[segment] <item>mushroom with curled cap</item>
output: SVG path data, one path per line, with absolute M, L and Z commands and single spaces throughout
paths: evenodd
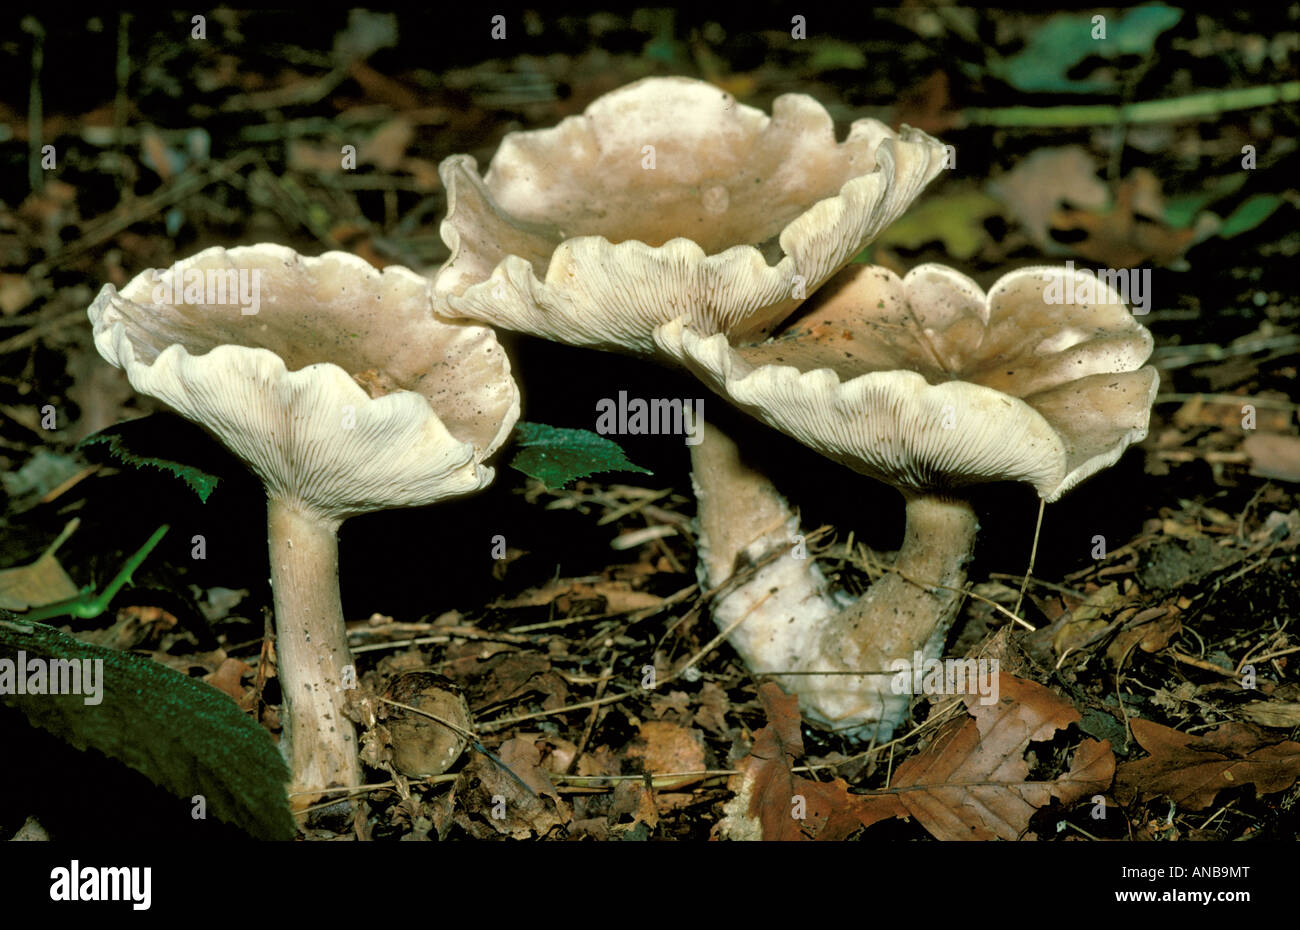
M 962 490 L 978 482 L 1027 481 L 1047 503 L 1116 461 L 1127 446 L 1145 437 L 1159 376 L 1153 367 L 1141 367 L 1152 351 L 1152 338 L 1110 286 L 1083 271 L 1043 266 L 1007 273 L 986 294 L 970 279 L 941 265 L 922 265 L 903 278 L 874 265 L 850 269 L 831 282 L 783 332 L 761 344 L 735 347 L 723 336 L 697 333 L 685 318 L 657 329 L 656 342 L 732 403 L 839 463 L 900 489 L 906 501 L 906 529 L 895 570 L 876 581 L 862 598 L 834 616 L 763 615 L 739 643 L 754 672 L 829 672 L 785 679 L 810 720 L 860 736 L 887 737 L 906 713 L 910 695 L 893 692 L 887 670 L 918 652 L 935 657 L 956 612 L 978 521 Z
M 344 690 L 354 682 L 338 586 L 337 529 L 346 517 L 382 509 L 423 505 L 476 491 L 490 484 L 494 471 L 483 463 L 503 443 L 519 414 L 519 397 L 506 356 L 489 328 L 438 320 L 428 280 L 404 268 L 377 270 L 357 257 L 336 251 L 308 259 L 283 246 L 265 245 L 208 249 L 165 270 L 141 273 L 120 291 L 106 284 L 89 309 L 97 349 L 108 362 L 124 370 L 132 386 L 206 428 L 260 477 L 267 492 L 270 563 L 277 635 L 278 670 L 286 707 L 284 745 L 292 773 L 292 807 L 303 810 L 330 787 L 354 787 L 361 781 L 354 727 L 343 714 Z
M 831 116 L 814 98 L 796 93 L 777 97 L 770 117 L 708 82 L 668 76 L 642 79 L 598 98 L 584 112 L 548 129 L 507 134 L 482 178 L 471 156 L 452 155 L 439 166 L 449 205 L 440 231 L 452 254 L 434 277 L 450 312 L 567 344 L 654 355 L 653 327 L 686 314 L 697 331 L 760 339 L 903 212 L 944 165 L 945 147 L 924 133 L 905 127 L 898 133 L 873 118 L 854 121 L 844 142 L 837 142 Z
M 676 77 L 643 79 L 607 94 L 552 129 L 507 134 L 482 178 L 470 156 L 451 156 L 440 167 L 449 203 L 441 231 L 452 255 L 434 277 L 449 316 L 466 317 L 563 343 L 667 359 L 653 341 L 655 327 L 685 314 L 695 332 L 760 340 L 902 212 L 945 165 L 945 147 L 923 132 L 860 118 L 838 142 L 831 117 L 815 99 L 798 93 L 777 97 L 770 117 L 707 82 Z M 711 589 L 728 581 L 740 555 L 761 566 L 750 580 L 714 601 L 714 617 L 724 629 L 751 609 L 834 615 L 843 603 L 831 595 L 814 560 L 797 558 L 789 550 L 799 524 L 788 503 L 724 432 L 705 422 L 700 442 L 691 445 L 703 581 Z

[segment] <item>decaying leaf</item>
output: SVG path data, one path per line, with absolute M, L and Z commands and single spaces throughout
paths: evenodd
M 1300 437 L 1285 435 L 1262 433 L 1255 433 L 1245 439 L 1243 447 L 1251 460 L 1251 474 L 1256 476 L 1291 482 L 1300 482 Z
M 1116 763 L 1108 742 L 1085 739 L 1076 750 L 1069 770 L 1056 780 L 1028 782 L 1029 765 L 1024 756 L 1029 743 L 1053 739 L 1055 732 L 1081 720 L 1074 707 L 1048 689 L 1036 683 L 1000 673 L 998 702 L 985 707 L 974 694 L 965 698 L 971 718 L 954 722 L 923 752 L 905 761 L 897 770 L 890 790 L 897 792 L 897 802 L 938 839 L 1011 840 L 1023 838 L 1032 814 L 1056 797 L 1066 806 L 1109 787 Z
M 491 838 L 499 834 L 517 839 L 546 836 L 555 831 L 562 831 L 572 818 L 568 806 L 558 795 L 540 764 L 540 753 L 534 740 L 526 737 L 516 737 L 503 744 L 496 752 L 504 768 L 483 754 L 476 752 L 462 770 L 454 788 L 461 799 L 461 808 L 456 814 L 456 823 L 476 838 Z
M 1163 648 L 1182 631 L 1180 613 L 1172 604 L 1139 612 L 1125 624 L 1125 628 L 1116 635 L 1107 650 L 1107 658 L 1119 667 L 1134 648 L 1138 648 L 1147 653 L 1154 653 Z
M 1137 169 L 1119 185 L 1114 205 L 1108 210 L 1056 210 L 1051 217 L 1051 224 L 1056 230 L 1085 232 L 1087 237 L 1073 243 L 1073 252 L 1109 267 L 1130 268 L 1149 262 L 1159 265 L 1169 265 L 1208 230 L 1201 226 L 1188 229 L 1174 229 L 1163 222 L 1163 202 L 1158 179 L 1146 169 Z
M 1235 713 L 1249 721 L 1263 726 L 1284 729 L 1300 726 L 1300 702 L 1272 701 L 1251 702 L 1235 709 Z
M 481 660 L 473 658 L 473 653 L 464 661 L 448 667 L 452 677 L 464 688 L 472 706 L 479 712 L 488 707 L 511 704 L 526 699 L 539 699 L 545 710 L 562 706 L 568 701 L 568 687 L 563 678 L 554 671 L 547 657 L 535 652 L 516 652 L 500 651 Z M 475 646 L 482 653 L 482 645 Z
M 663 597 L 633 589 L 623 580 L 580 581 L 569 579 L 558 579 L 539 588 L 531 589 L 510 600 L 494 602 L 491 606 L 499 608 L 514 608 L 543 606 L 554 604 L 558 610 L 566 614 L 582 615 L 588 612 L 576 609 L 588 602 L 597 609 L 589 612 L 613 614 L 630 612 L 659 606 L 663 601 Z
M 76 528 L 79 520 L 74 519 L 47 550 L 34 561 L 26 565 L 0 570 L 0 607 L 19 612 L 75 597 L 79 590 L 56 557 L 56 550 Z
M 937 839 L 1024 839 L 1030 817 L 1054 797 L 1067 805 L 1109 787 L 1116 766 L 1109 743 L 1087 739 L 1075 750 L 1070 769 L 1057 780 L 1029 782 L 1028 743 L 1053 739 L 1055 732 L 1081 720 L 1072 705 L 1041 685 L 1003 673 L 999 677 L 999 701 L 986 707 L 975 694 L 964 698 L 970 715 L 945 727 L 927 749 L 900 765 L 888 790 L 858 795 L 849 794 L 845 781 L 813 782 L 796 776 L 790 769 L 802 751 L 796 700 L 782 695 L 775 685 L 765 685 L 760 692 L 770 723 L 757 733 L 753 750 L 740 764 L 741 774 L 731 781 L 737 796 L 727 806 L 721 834 L 734 839 L 842 839 L 858 828 L 892 816 L 913 816 Z
M 814 782 L 796 775 L 790 769 L 803 752 L 797 697 L 785 695 L 775 683 L 764 683 L 758 691 L 769 723 L 757 732 L 750 754 L 739 762 L 740 774 L 732 777 L 728 785 L 737 794 L 725 807 L 725 816 L 716 829 L 717 836 L 736 840 L 837 840 L 845 838 L 864 825 L 859 812 L 861 797 L 848 794 L 848 785 L 841 778 L 828 782 Z
M 640 838 L 646 838 L 657 827 L 659 820 L 655 794 L 640 781 L 622 781 L 616 785 L 609 813 L 609 829 L 615 839 L 638 835 L 638 826 L 644 824 L 644 828 L 639 831 Z
M 1097 176 L 1099 166 L 1091 154 L 1078 145 L 1052 149 L 1040 149 L 1023 160 L 1014 168 L 990 184 L 989 188 L 1023 224 L 1027 233 L 1038 248 L 1048 255 L 1069 255 L 1073 250 L 1053 240 L 1049 231 L 1051 217 L 1058 207 L 1068 204 L 1087 210 L 1101 209 L 1108 203 L 1109 195 L 1106 186 Z
M 930 242 L 942 242 L 945 253 L 953 259 L 966 260 L 974 256 L 989 238 L 983 220 L 1000 212 L 1000 202 L 974 186 L 951 192 L 942 198 L 932 198 L 919 204 L 880 234 L 876 241 L 880 246 L 918 249 Z
M 705 769 L 705 744 L 699 731 L 670 721 L 656 720 L 642 722 L 637 739 L 628 747 L 627 756 L 641 760 L 644 771 L 652 775 L 687 772 L 699 772 Z M 701 776 L 689 776 L 665 781 L 661 780 L 656 782 L 657 787 L 669 789 L 682 787 L 697 782 Z
M 1164 795 L 1181 807 L 1191 810 L 1202 810 L 1212 805 L 1220 790 L 1252 784 L 1260 795 L 1285 790 L 1300 777 L 1300 743 L 1270 735 L 1249 724 L 1233 722 L 1225 724 L 1203 734 L 1188 734 L 1144 719 L 1132 719 L 1131 727 L 1135 740 L 1150 754 L 1147 758 L 1125 763 L 1119 767 L 1116 777 L 1116 796 L 1124 804 Z
M 242 683 L 243 674 L 253 671 L 250 666 L 238 659 L 229 656 L 221 664 L 216 671 L 206 676 L 204 680 L 233 698 L 241 705 L 241 709 L 247 710 L 243 703 L 245 689 Z

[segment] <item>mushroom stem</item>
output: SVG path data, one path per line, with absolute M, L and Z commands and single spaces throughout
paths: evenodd
M 322 788 L 359 786 L 361 777 L 354 726 L 344 713 L 344 668 L 352 665 L 339 593 L 337 529 L 340 521 L 312 515 L 283 502 L 272 499 L 268 508 L 269 547 L 277 638 L 278 671 L 285 707 L 283 744 L 291 771 L 290 799 L 293 810 L 303 810 L 318 799 Z
M 792 668 L 798 660 L 805 634 L 833 618 L 844 605 L 833 598 L 824 577 L 804 546 L 793 545 L 799 532 L 799 518 L 768 478 L 742 460 L 737 444 L 725 433 L 705 420 L 700 442 L 691 446 L 692 476 L 696 498 L 701 582 L 712 590 L 730 579 L 740 556 L 753 565 L 779 549 L 782 553 L 741 584 L 722 594 L 714 603 L 711 612 L 719 629 L 730 630 L 729 641 L 755 673 Z M 791 636 L 791 621 L 797 622 L 798 635 Z
M 898 660 L 912 664 L 918 651 L 926 659 L 937 657 L 963 597 L 961 590 L 978 526 L 977 516 L 968 501 L 935 495 L 906 494 L 906 524 L 904 540 L 892 570 L 874 582 L 866 594 L 818 630 L 820 638 L 812 652 L 804 656 L 797 670 L 836 672 L 840 674 L 791 678 L 788 687 L 799 692 L 804 715 L 811 721 L 833 728 L 845 728 L 852 736 L 887 738 L 906 715 L 912 694 L 894 689 Z M 871 675 L 846 675 L 850 670 L 871 670 Z

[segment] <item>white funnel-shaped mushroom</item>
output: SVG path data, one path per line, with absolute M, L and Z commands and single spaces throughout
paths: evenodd
M 830 114 L 812 97 L 790 93 L 777 98 L 770 117 L 708 82 L 672 77 L 643 79 L 605 95 L 552 129 L 507 134 L 482 179 L 470 156 L 451 156 L 440 167 L 449 202 L 441 231 L 452 255 L 436 276 L 436 288 L 447 300 L 449 312 L 574 345 L 654 355 L 653 328 L 685 314 L 697 331 L 741 338 L 763 337 L 904 211 L 944 164 L 944 146 L 924 133 L 906 127 L 898 133 L 874 119 L 855 120 L 844 142 L 837 142 Z
M 211 248 L 162 272 L 144 272 L 119 291 L 106 285 L 89 309 L 96 346 L 106 360 L 125 371 L 132 385 L 209 430 L 260 477 L 266 488 L 279 672 L 286 707 L 284 748 L 291 764 L 293 806 L 299 810 L 316 800 L 324 788 L 356 786 L 360 776 L 354 727 L 341 711 L 351 661 L 339 596 L 336 530 L 348 516 L 382 509 L 422 505 L 482 489 L 494 476 L 484 462 L 501 445 L 518 417 L 519 399 L 506 356 L 489 328 L 444 322 L 434 317 L 429 282 L 404 268 L 379 271 L 355 256 L 337 252 L 306 259 L 288 248 L 264 244 L 231 249 Z
M 923 265 L 901 279 L 886 269 L 866 265 L 843 273 L 778 337 L 760 345 L 735 347 L 722 335 L 699 335 L 683 318 L 658 329 L 655 341 L 731 402 L 828 457 L 899 489 L 906 499 L 907 527 L 895 571 L 876 582 L 862 600 L 827 620 L 765 614 L 732 639 L 755 671 L 828 671 L 836 674 L 790 677 L 783 685 L 799 694 L 805 716 L 821 724 L 884 737 L 903 719 L 910 696 L 890 691 L 892 661 L 937 653 L 957 609 L 977 523 L 962 490 L 971 484 L 1006 480 L 1027 482 L 1048 502 L 1117 460 L 1128 445 L 1145 437 L 1158 379 L 1153 367 L 1140 367 L 1152 351 L 1151 335 L 1131 316 L 1117 292 L 1086 272 L 1044 267 L 1023 269 L 1002 277 L 986 296 L 971 279 L 941 265 Z M 842 673 L 872 670 L 870 677 Z

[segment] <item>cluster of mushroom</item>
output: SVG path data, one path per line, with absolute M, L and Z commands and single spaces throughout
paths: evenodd
M 955 271 L 928 264 L 901 279 L 880 267 L 846 265 L 941 171 L 945 148 L 923 133 L 859 119 L 839 142 L 827 111 L 803 94 L 780 96 L 770 117 L 703 81 L 653 77 L 614 91 L 553 129 L 509 134 L 483 177 L 469 156 L 452 156 L 441 167 L 449 208 L 441 230 L 452 256 L 429 278 L 398 267 L 381 271 L 337 251 L 312 259 L 275 245 L 206 250 L 161 274 L 146 271 L 119 292 L 106 285 L 89 310 L 98 350 L 137 388 L 208 428 L 261 478 L 266 488 L 279 669 L 296 808 L 361 782 L 355 731 L 342 711 L 352 669 L 338 593 L 336 530 L 347 516 L 379 509 L 423 505 L 484 488 L 494 476 L 486 461 L 503 444 L 519 415 L 519 393 L 489 323 L 575 345 L 631 353 L 689 369 L 729 402 L 849 468 L 900 488 L 907 502 L 907 530 L 896 568 L 858 601 L 831 590 L 815 561 L 790 551 L 799 520 L 786 500 L 727 436 L 710 425 L 691 451 L 698 510 L 701 579 L 712 589 L 726 583 L 742 562 L 763 566 L 712 604 L 715 619 L 756 674 L 801 673 L 782 679 L 811 721 L 862 736 L 885 736 L 905 715 L 909 696 L 891 694 L 879 671 L 916 650 L 936 654 L 957 608 L 977 521 L 961 490 L 978 481 L 1025 480 L 1049 501 L 1114 460 L 1146 431 L 1156 373 L 1143 367 L 1152 340 L 1118 300 L 1090 306 L 1046 302 L 1064 269 L 1024 269 L 1001 278 L 987 294 Z M 229 299 L 249 277 L 258 282 L 255 305 Z
M 441 230 L 452 256 L 434 277 L 448 314 L 575 345 L 632 353 L 688 368 L 728 401 L 837 462 L 898 488 L 906 498 L 907 526 L 895 569 L 859 600 L 831 591 L 815 563 L 791 548 L 799 523 L 789 504 L 730 438 L 709 424 L 690 454 L 697 499 L 701 579 L 710 590 L 724 586 L 740 565 L 761 567 L 712 603 L 713 617 L 755 674 L 798 673 L 778 680 L 799 697 L 806 719 L 862 738 L 888 736 L 905 715 L 910 696 L 890 691 L 893 661 L 938 654 L 957 608 L 977 521 L 961 489 L 978 481 L 1025 480 L 1048 502 L 1117 459 L 1127 445 L 1145 436 L 1157 373 L 1141 366 L 1152 350 L 1151 338 L 1108 287 L 1061 288 L 1067 269 L 1026 268 L 1001 278 L 986 296 L 970 279 L 939 265 L 922 266 L 902 279 L 877 266 L 844 267 L 943 169 L 946 148 L 923 133 L 859 119 L 837 143 L 830 117 L 813 98 L 792 93 L 776 99 L 771 118 L 704 82 L 650 78 L 615 91 L 553 129 L 509 134 L 481 177 L 468 156 L 451 157 L 441 168 L 450 206 Z M 1098 303 L 1057 302 L 1058 295 L 1098 294 Z

